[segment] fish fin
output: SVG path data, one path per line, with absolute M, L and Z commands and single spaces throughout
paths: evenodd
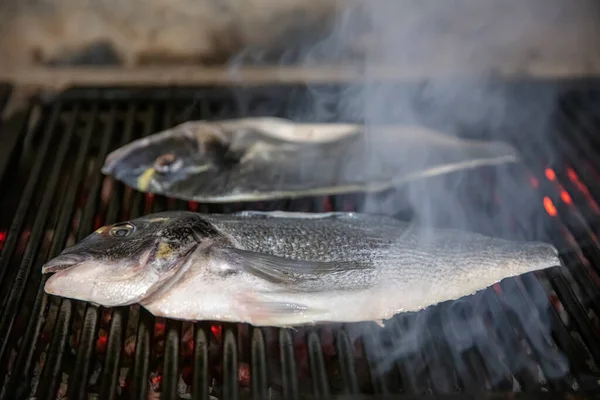
M 276 284 L 286 285 L 319 278 L 327 274 L 352 270 L 363 270 L 371 267 L 353 261 L 325 262 L 297 260 L 239 249 L 227 248 L 225 249 L 219 249 L 226 254 L 223 255 L 237 267 L 256 276 Z
M 309 307 L 305 305 L 297 303 L 289 302 L 265 301 L 246 301 L 246 306 L 251 306 L 253 311 L 263 312 L 267 312 L 274 315 L 283 315 L 303 313 L 309 311 Z
M 364 219 L 366 218 L 381 219 L 381 217 L 370 214 L 360 214 L 352 212 L 333 212 L 313 213 L 307 212 L 285 211 L 267 211 L 246 210 L 233 213 L 233 215 L 246 218 L 253 219 L 282 218 L 305 219 L 353 219 L 360 218 Z
M 251 320 L 252 325 L 268 326 L 289 327 L 303 324 L 307 315 L 315 316 L 324 311 L 318 309 L 314 309 L 306 305 L 293 302 L 286 302 L 266 300 L 260 300 L 253 296 L 247 295 L 243 295 L 240 299 Z

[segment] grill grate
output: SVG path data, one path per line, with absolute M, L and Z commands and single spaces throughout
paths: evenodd
M 600 313 L 600 244 L 597 239 L 600 195 L 598 140 L 594 134 L 600 124 L 600 90 L 577 89 L 562 96 L 556 115 L 556 128 L 545 138 L 566 151 L 559 160 L 537 151 L 543 146 L 530 138 L 513 138 L 528 158 L 526 169 L 511 167 L 504 172 L 525 186 L 493 190 L 495 220 L 477 229 L 491 231 L 492 222 L 500 221 L 507 227 L 500 232 L 524 239 L 552 240 L 561 250 L 567 269 L 553 269 L 508 280 L 461 301 L 445 303 L 418 313 L 401 314 L 383 328 L 368 324 L 335 325 L 293 330 L 250 327 L 244 324 L 189 323 L 156 318 L 138 306 L 108 309 L 72 300 L 44 296 L 40 269 L 43 262 L 102 225 L 165 209 L 188 209 L 206 212 L 230 212 L 245 209 L 316 211 L 360 209 L 365 200 L 361 195 L 219 206 L 185 202 L 137 193 L 103 176 L 99 171 L 107 152 L 125 143 L 187 119 L 236 117 L 243 115 L 284 115 L 291 103 L 306 98 L 306 91 L 298 87 L 261 87 L 236 91 L 220 88 L 164 89 L 74 88 L 53 99 L 39 99 L 30 105 L 40 116 L 30 129 L 13 129 L 21 134 L 15 145 L 20 155 L 10 162 L 3 176 L 0 223 L 0 378 L 3 398 L 56 398 L 57 394 L 77 399 L 93 393 L 102 398 L 151 398 L 159 390 L 161 399 L 189 398 L 198 399 L 273 398 L 296 399 L 358 394 L 397 394 L 414 395 L 485 391 L 562 392 L 598 389 L 600 350 L 598 317 Z M 516 193 L 539 206 L 542 232 L 527 232 L 510 197 Z M 478 188 L 482 179 L 489 179 L 490 171 L 484 170 L 463 183 Z M 380 356 L 394 355 L 382 371 Z M 481 221 L 470 208 L 466 219 Z M 311 119 L 310 112 L 297 119 Z

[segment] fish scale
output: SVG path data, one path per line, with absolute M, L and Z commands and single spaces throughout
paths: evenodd
M 416 311 L 438 303 L 472 294 L 506 278 L 537 270 L 561 265 L 557 250 L 551 245 L 539 242 L 515 242 L 454 229 L 427 228 L 393 218 L 355 213 L 323 213 L 245 212 L 229 214 L 208 214 L 174 211 L 140 217 L 117 226 L 129 228 L 126 236 L 95 232 L 44 266 L 44 272 L 59 271 L 47 281 L 45 290 L 49 293 L 110 306 L 140 303 L 154 315 L 185 320 L 213 320 L 227 322 L 244 322 L 256 325 L 284 326 L 332 322 L 380 321 L 403 311 Z M 133 254 L 124 249 L 140 249 Z M 108 257 L 102 252 L 111 247 Z
M 380 249 L 387 244 L 393 243 L 394 237 L 404 225 L 400 224 L 388 227 L 383 226 L 376 232 L 370 231 L 369 226 L 361 226 L 361 221 L 350 216 L 342 216 L 330 214 L 330 218 L 316 219 L 305 219 L 306 223 L 300 224 L 293 224 L 298 219 L 292 218 L 264 218 L 259 214 L 242 213 L 242 219 L 225 215 L 213 215 L 206 217 L 222 232 L 235 240 L 245 249 L 279 256 L 312 261 L 341 261 L 350 258 L 363 262 L 372 262 L 378 254 L 372 249 Z M 269 241 L 272 237 L 285 239 L 278 241 L 275 246 L 265 246 L 265 241 Z M 354 249 L 352 254 L 343 251 L 350 247 Z M 372 223 L 381 219 L 373 218 Z M 311 240 L 307 241 L 308 236 Z

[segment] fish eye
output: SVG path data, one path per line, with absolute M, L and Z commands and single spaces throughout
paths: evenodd
M 155 161 L 154 168 L 157 172 L 162 173 L 176 172 L 182 165 L 182 160 L 172 153 L 168 153 L 158 157 Z
M 115 237 L 120 238 L 126 237 L 132 234 L 135 230 L 135 226 L 129 223 L 126 223 L 118 225 L 112 227 L 109 232 L 111 236 Z

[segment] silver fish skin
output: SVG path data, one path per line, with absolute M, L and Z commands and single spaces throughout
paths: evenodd
M 333 213 L 243 212 L 231 214 L 204 214 L 176 211 L 149 215 L 126 222 L 101 228 L 44 265 L 43 273 L 56 272 L 47 281 L 45 289 L 48 294 L 88 301 L 105 306 L 117 306 L 139 303 L 156 316 L 185 320 L 204 320 L 247 323 L 259 326 L 294 326 L 330 322 L 382 321 L 402 312 L 416 311 L 438 303 L 472 294 L 506 278 L 529 272 L 561 265 L 557 250 L 549 244 L 538 242 L 514 242 L 464 231 L 421 227 L 389 217 L 352 213 Z
M 416 180 L 480 166 L 519 162 L 519 155 L 516 149 L 506 143 L 463 139 L 417 126 L 382 126 L 366 128 L 356 124 L 319 124 L 297 123 L 285 119 L 264 117 L 217 121 L 193 121 L 184 123 L 162 132 L 132 142 L 108 155 L 101 171 L 138 190 L 186 200 L 212 203 L 265 200 L 358 192 L 376 192 L 403 185 Z

